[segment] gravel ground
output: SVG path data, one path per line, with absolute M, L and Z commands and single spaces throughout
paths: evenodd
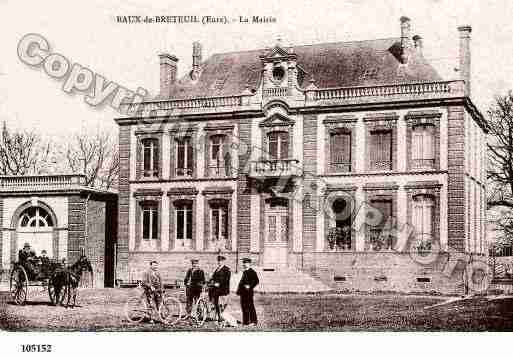
M 157 323 L 145 322 L 135 325 L 127 321 L 123 312 L 124 302 L 135 293 L 135 289 L 84 289 L 80 291 L 77 308 L 54 307 L 49 305 L 47 294 L 32 288 L 29 302 L 23 306 L 17 306 L 10 303 L 8 293 L 0 291 L 0 328 L 12 331 L 185 331 L 195 330 L 216 331 L 264 330 L 309 331 L 361 330 L 370 331 L 409 331 L 438 330 L 460 331 L 513 330 L 513 299 L 489 301 L 485 298 L 477 298 L 460 301 L 430 309 L 423 309 L 427 306 L 444 301 L 442 297 L 391 295 L 342 295 L 336 294 L 314 295 L 258 295 L 255 300 L 260 323 L 256 328 L 218 328 L 216 324 L 211 322 L 201 329 L 193 326 L 189 323 L 181 323 L 172 327 Z M 231 296 L 227 311 L 240 320 L 240 310 L 237 296 Z

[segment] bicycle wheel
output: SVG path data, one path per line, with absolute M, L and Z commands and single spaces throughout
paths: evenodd
M 148 317 L 147 301 L 144 295 L 129 298 L 125 304 L 124 312 L 126 317 L 130 322 L 135 323 L 139 323 Z
M 201 298 L 200 298 L 193 307 L 191 312 L 192 318 L 197 322 L 195 323 L 199 326 L 203 326 L 207 318 L 207 314 L 208 310 L 207 306 L 208 304 L 206 300 Z
M 160 318 L 163 322 L 167 324 L 172 325 L 176 324 L 181 318 L 182 308 L 181 304 L 177 298 L 171 297 L 164 297 L 159 309 L 159 314 Z

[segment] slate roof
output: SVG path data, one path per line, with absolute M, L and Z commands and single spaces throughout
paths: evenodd
M 305 72 L 304 81 L 299 85 L 304 88 L 308 86 L 310 78 L 314 78 L 317 88 L 328 88 L 362 86 L 368 86 L 384 84 L 441 81 L 442 79 L 433 67 L 413 49 L 407 65 L 402 65 L 400 61 L 400 38 L 387 38 L 368 41 L 324 43 L 291 47 L 284 49 L 297 55 L 297 63 Z M 261 49 L 257 50 L 214 54 L 204 61 L 201 66 L 201 74 L 198 80 L 192 81 L 189 72 L 175 83 L 171 90 L 171 98 L 176 99 L 227 96 L 241 94 L 249 83 L 250 89 L 256 89 L 260 84 L 262 73 L 262 64 L 260 56 L 268 53 L 271 49 Z

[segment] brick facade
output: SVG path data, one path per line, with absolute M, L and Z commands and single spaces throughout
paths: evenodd
M 120 279 L 127 278 L 128 274 L 129 235 L 129 229 L 130 219 L 129 215 L 130 195 L 129 178 L 130 180 L 131 136 L 131 130 L 130 126 L 121 126 L 119 129 L 119 170 L 118 189 L 119 193 L 118 232 L 117 248 L 116 277 Z
M 194 71 L 175 83 L 163 82 L 164 90 L 171 93 L 160 102 L 176 114 L 176 118 L 161 110 L 149 117 L 116 119 L 120 127 L 120 170 L 118 277 L 123 280 L 131 278 L 146 267 L 150 258 L 157 258 L 169 275 L 181 276 L 189 258 L 197 257 L 209 268 L 217 252 L 210 243 L 212 235 L 211 203 L 222 203 L 228 207 L 228 237 L 222 251 L 234 267 L 242 256 L 251 256 L 259 266 L 275 263 L 306 271 L 338 289 L 457 292 L 462 281 L 454 278 L 444 279 L 438 262 L 425 265 L 410 257 L 409 248 L 395 248 L 400 239 L 408 241 L 410 234 L 389 229 L 397 237 L 382 250 L 374 248 L 373 243 L 383 239 L 368 227 L 366 209 L 374 203 L 384 211 L 390 211 L 391 223 L 379 224 L 406 227 L 413 221 L 412 208 L 417 198 L 432 206 L 425 196 L 433 199 L 431 219 L 422 218 L 422 225 L 430 224 L 428 236 L 449 251 L 465 251 L 466 225 L 471 225 L 468 197 L 465 187 L 465 120 L 476 122 L 476 131 L 486 132 L 485 120 L 465 94 L 466 83 L 459 81 L 441 81 L 435 70 L 426 63 L 418 49 L 411 49 L 406 57 L 388 52 L 401 42 L 391 39 L 369 41 L 363 54 L 361 44 L 324 44 L 286 49 L 279 46 L 263 51 L 219 54 L 206 60 L 211 69 L 221 69 L 226 81 L 204 75 L 197 76 L 202 64 L 197 63 Z M 152 200 L 159 203 L 161 241 L 170 241 L 143 251 L 140 246 L 141 217 L 138 194 L 145 191 L 162 192 Z M 351 203 L 351 248 L 329 249 L 327 234 L 336 222 L 330 207 L 334 198 L 346 196 Z M 193 205 L 193 244 L 189 250 L 176 250 L 176 204 L 185 200 Z M 176 159 L 175 138 L 186 135 L 194 139 L 194 169 L 191 178 L 179 178 L 175 175 Z M 140 139 L 157 138 L 159 145 L 159 177 L 141 179 L 142 157 Z M 211 173 L 211 138 L 224 135 L 223 166 L 230 157 L 229 172 L 223 175 Z M 273 131 L 288 132 L 288 153 L 273 161 L 268 161 L 268 134 Z M 347 51 L 347 59 L 363 56 L 373 65 L 358 75 L 343 62 L 331 61 Z M 414 166 L 412 136 L 417 126 L 425 126 L 432 138 L 422 132 L 417 154 L 428 153 L 434 157 L 418 158 Z M 288 209 L 275 210 L 280 221 L 268 221 L 269 202 L 278 198 L 288 200 Z M 329 136 L 340 133 L 350 135 L 333 144 L 339 148 L 350 149 L 350 156 L 336 156 Z M 272 243 L 275 235 L 288 231 L 287 243 Z M 152 125 L 147 130 L 135 129 L 141 119 Z M 387 78 L 374 78 L 375 86 L 367 82 L 374 72 Z M 475 230 L 479 208 L 474 207 L 472 217 Z M 130 167 L 137 171 L 130 182 Z M 346 222 L 340 218 L 337 226 L 345 226 Z M 278 68 L 285 69 L 281 75 L 273 71 Z M 174 129 L 182 123 L 189 129 Z M 444 252 L 439 260 L 443 262 L 448 254 Z M 229 67 L 224 64 L 234 62 L 237 66 Z

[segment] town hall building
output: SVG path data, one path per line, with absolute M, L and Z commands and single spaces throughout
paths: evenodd
M 178 57 L 165 53 L 160 55 L 160 93 L 157 99 L 128 106 L 129 115 L 115 119 L 119 127 L 120 164 L 117 278 L 125 282 L 136 279 L 152 259 L 158 260 L 165 278 L 181 278 L 190 258 L 198 258 L 206 269 L 214 266 L 217 252 L 227 257 L 229 266 L 237 271 L 241 257 L 251 257 L 260 271 L 308 274 L 334 289 L 459 293 L 464 290 L 463 265 L 451 265 L 455 258 L 473 258 L 485 256 L 485 151 L 487 124 L 471 99 L 471 27 L 459 26 L 459 65 L 454 79 L 443 79 L 423 55 L 423 38 L 412 34 L 410 18 L 400 18 L 399 37 L 363 41 L 324 43 L 286 47 L 279 43 L 272 48 L 214 54 L 204 59 L 202 45 L 194 42 L 192 52 L 192 69 L 177 79 Z

